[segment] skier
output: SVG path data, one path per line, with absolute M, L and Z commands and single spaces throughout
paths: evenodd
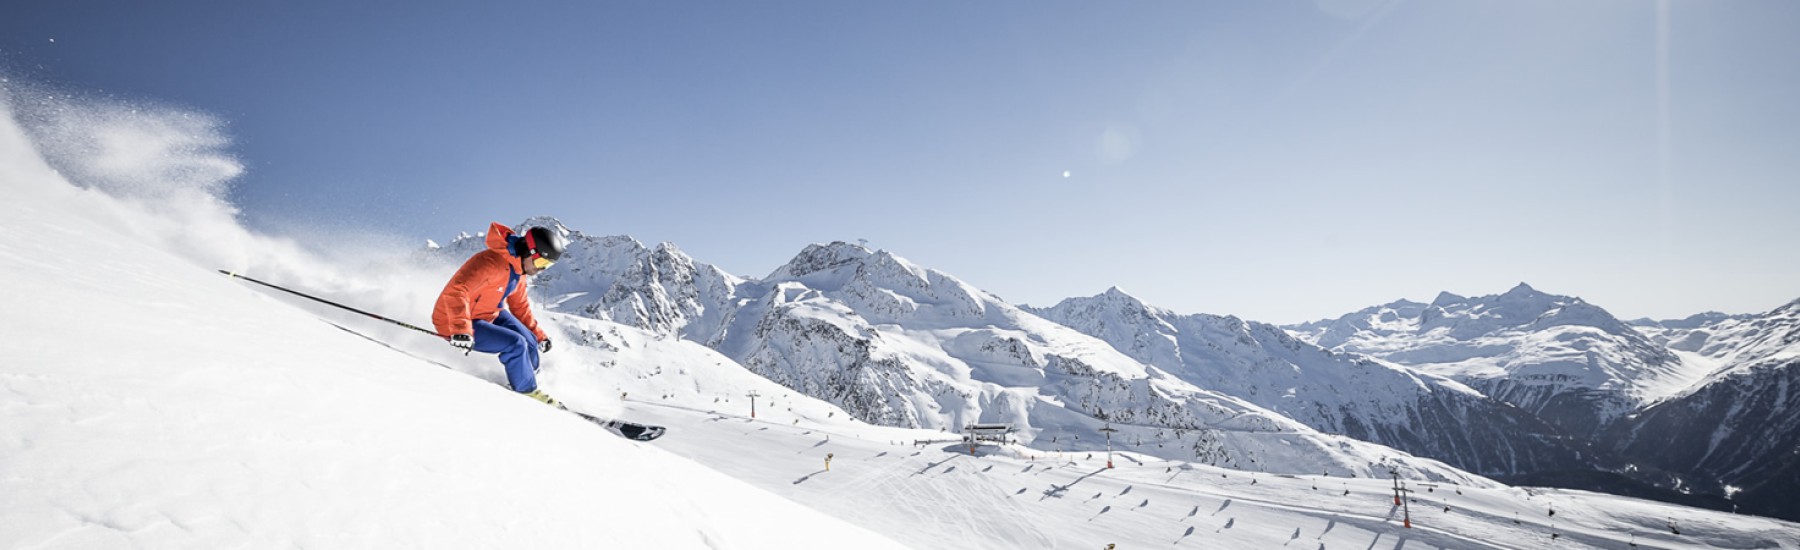
M 524 276 L 535 275 L 558 260 L 566 247 L 566 239 L 556 231 L 534 226 L 520 235 L 500 223 L 493 223 L 486 237 L 487 248 L 468 259 L 446 284 L 435 305 L 432 320 L 438 332 L 447 336 L 451 344 L 459 349 L 495 353 L 503 364 L 511 389 L 550 405 L 562 406 L 537 386 L 535 375 L 540 363 L 540 354 L 549 352 L 553 344 L 539 327 L 531 311 Z

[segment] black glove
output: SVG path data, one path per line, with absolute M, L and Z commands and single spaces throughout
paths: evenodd
M 473 340 L 471 335 L 461 334 L 450 336 L 450 342 L 452 346 L 463 350 L 466 352 L 472 350 Z
M 539 342 L 540 349 L 540 353 L 547 353 L 551 350 L 552 346 L 552 342 L 549 338 L 545 338 Z

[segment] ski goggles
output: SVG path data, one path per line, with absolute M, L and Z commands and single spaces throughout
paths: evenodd
M 553 265 L 556 262 L 542 256 L 533 256 L 531 260 L 536 269 L 541 270 L 546 269 Z

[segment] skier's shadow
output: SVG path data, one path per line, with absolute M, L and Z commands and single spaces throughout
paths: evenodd
M 799 478 L 794 481 L 793 484 L 798 485 L 807 481 L 812 477 L 819 474 L 826 472 L 828 470 L 821 470 L 806 475 Z

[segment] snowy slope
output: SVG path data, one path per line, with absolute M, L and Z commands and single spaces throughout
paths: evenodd
M 1396 548 L 1800 548 L 1800 524 L 1700 510 L 1581 491 L 1411 483 L 1405 508 L 1394 505 L 1391 479 L 1311 475 L 1270 475 L 1122 453 L 1108 470 L 1104 453 L 1055 453 L 1020 447 L 981 447 L 971 455 L 964 446 L 942 442 L 915 443 L 912 431 L 856 425 L 792 426 L 779 414 L 752 420 L 744 415 L 634 402 L 627 405 L 631 415 L 689 428 L 696 437 L 671 440 L 663 446 L 764 488 L 804 502 L 916 548 L 1133 548 Z
M 1491 475 L 1587 468 L 1576 449 L 1535 417 L 1443 377 L 1425 374 L 1357 354 L 1333 352 L 1296 339 L 1277 327 L 1226 316 L 1200 314 L 1182 315 L 1147 304 L 1115 287 L 1095 297 L 1067 299 L 1053 307 L 1025 309 L 1103 340 L 1136 359 L 1160 368 L 1194 384 L 1244 398 L 1320 430 L 1391 446 L 1417 455 L 1437 458 L 1465 469 Z
M 186 241 L 160 230 L 181 221 L 98 191 L 72 188 L 42 160 L 8 116 L 0 116 L 0 229 L 0 286 L 22 290 L 8 296 L 18 314 L 8 318 L 0 353 L 0 548 L 193 548 L 262 547 L 350 548 L 603 547 L 657 548 L 896 547 L 892 542 L 648 445 L 624 441 L 563 413 L 404 352 L 413 343 L 376 341 L 332 327 L 317 317 L 164 251 L 165 241 L 214 249 L 257 240 L 229 226 L 185 226 Z

